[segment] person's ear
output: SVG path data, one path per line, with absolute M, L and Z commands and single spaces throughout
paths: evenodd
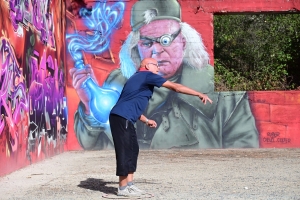
M 148 71 L 149 69 L 149 67 L 147 63 L 145 66 L 145 67 Z

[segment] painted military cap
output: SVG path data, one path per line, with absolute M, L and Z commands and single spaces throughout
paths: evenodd
M 179 3 L 175 0 L 138 0 L 133 6 L 131 10 L 131 26 L 133 31 L 135 31 L 139 29 L 144 25 L 149 23 L 152 21 L 162 19 L 172 19 L 180 22 L 181 20 L 181 9 Z

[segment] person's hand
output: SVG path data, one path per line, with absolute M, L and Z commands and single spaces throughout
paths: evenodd
M 91 93 L 87 87 L 86 85 L 86 81 L 90 78 L 93 79 L 94 82 L 98 84 L 93 71 L 90 65 L 85 65 L 85 68 L 81 69 L 73 68 L 69 70 L 69 72 L 72 78 L 72 84 L 81 101 L 85 106 L 85 112 L 86 114 L 90 114 L 90 110 L 89 103 L 91 99 Z
M 149 119 L 147 125 L 148 126 L 152 128 L 156 128 L 157 127 L 157 123 L 153 120 Z
M 208 101 L 212 104 L 213 101 L 205 94 L 200 94 L 199 97 L 204 104 L 206 104 L 207 100 Z

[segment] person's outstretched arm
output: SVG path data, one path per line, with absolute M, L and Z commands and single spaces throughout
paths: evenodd
M 170 81 L 167 80 L 162 86 L 169 89 L 179 93 L 181 93 L 189 95 L 198 96 L 205 105 L 208 100 L 211 104 L 212 102 L 212 101 L 207 95 L 196 91 L 190 88 L 178 83 L 174 83 Z

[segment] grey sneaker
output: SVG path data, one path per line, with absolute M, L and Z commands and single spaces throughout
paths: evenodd
M 129 189 L 137 193 L 144 194 L 145 194 L 145 191 L 142 190 L 137 187 L 133 184 L 134 185 L 128 186 L 127 186 Z
M 120 190 L 118 187 L 118 190 L 117 195 L 120 196 L 133 197 L 137 197 L 141 195 L 141 193 L 135 192 L 135 191 L 131 189 L 127 186 L 124 190 Z

